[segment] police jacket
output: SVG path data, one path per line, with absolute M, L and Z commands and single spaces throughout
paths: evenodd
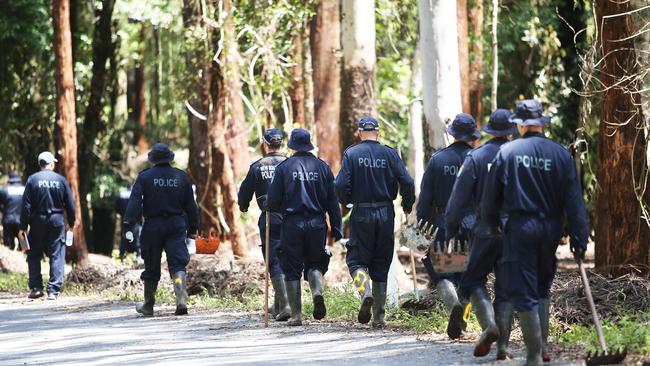
M 42 215 L 62 214 L 65 212 L 67 215 L 68 224 L 74 227 L 75 217 L 75 209 L 73 196 L 68 183 L 64 177 L 50 170 L 43 170 L 30 176 L 27 181 L 24 192 L 20 223 L 21 229 L 26 230 L 32 219 L 37 216 Z
M 435 222 L 436 216 L 442 214 L 446 206 L 456 179 L 456 176 L 468 152 L 472 149 L 470 145 L 465 142 L 460 141 L 456 141 L 449 146 L 433 154 L 428 163 L 422 179 L 421 186 L 420 195 L 417 206 L 417 219 L 431 222 Z
M 480 209 L 480 203 L 483 193 L 483 189 L 492 161 L 502 145 L 508 141 L 504 138 L 493 138 L 481 146 L 469 152 L 456 179 L 452 192 L 445 210 L 445 223 L 447 236 L 451 236 L 458 231 L 464 217 L 470 212 L 478 216 Z
M 254 193 L 256 197 L 258 205 L 262 210 L 266 210 L 266 198 L 269 186 L 274 176 L 276 166 L 287 158 L 283 155 L 276 152 L 272 152 L 251 164 L 248 172 L 240 187 L 238 194 L 238 204 L 242 212 L 247 212 L 249 205 Z
M 342 238 L 342 220 L 337 197 L 334 188 L 334 176 L 327 163 L 308 152 L 298 152 L 285 160 L 276 167 L 274 178 L 269 188 L 267 202 L 267 208 L 271 211 L 280 212 L 285 215 L 298 214 L 317 214 L 322 215 L 329 214 L 330 226 L 333 238 Z
M 0 190 L 0 208 L 2 211 L 2 224 L 16 224 L 20 223 L 20 218 L 22 206 L 22 199 L 25 188 L 21 183 L 11 183 Z
M 398 185 L 403 199 L 402 206 L 409 211 L 415 200 L 414 183 L 403 162 L 394 149 L 385 146 L 374 140 L 365 140 L 360 143 L 349 147 L 344 153 L 341 169 L 335 181 L 335 187 L 341 204 L 377 203 L 392 202 L 397 197 Z
M 195 233 L 199 227 L 199 213 L 189 178 L 184 171 L 172 167 L 168 164 L 159 164 L 140 172 L 132 188 L 130 197 L 124 217 L 124 223 L 133 224 L 139 221 L 142 214 L 146 220 L 151 218 L 177 216 L 185 216 L 188 224 L 188 233 Z
M 486 183 L 481 204 L 481 217 L 490 225 L 497 225 L 500 209 L 509 215 L 524 214 L 533 214 L 545 218 L 567 219 L 568 225 L 567 230 L 573 247 L 586 247 L 589 233 L 587 216 L 574 161 L 566 148 L 544 137 L 542 133 L 529 133 L 519 139 L 503 145 L 493 161 Z

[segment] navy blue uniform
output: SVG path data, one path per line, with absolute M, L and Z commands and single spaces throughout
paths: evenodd
M 133 186 L 124 219 L 127 224 L 132 225 L 140 220 L 141 215 L 145 217 L 141 235 L 142 254 L 145 264 L 145 269 L 141 276 L 141 280 L 159 282 L 161 270 L 161 257 L 163 249 L 166 254 L 170 274 L 186 271 L 186 266 L 190 258 L 185 241 L 188 232 L 193 234 L 198 230 L 199 222 L 199 214 L 197 205 L 195 201 L 191 184 L 186 173 L 167 164 L 160 164 L 140 172 Z
M 350 239 L 347 245 L 346 261 L 351 274 L 360 268 L 367 269 L 372 280 L 378 282 L 386 282 L 394 250 L 394 215 L 393 200 L 397 197 L 398 185 L 402 196 L 402 207 L 409 212 L 415 200 L 414 183 L 396 151 L 373 140 L 366 140 L 347 149 L 344 154 L 341 169 L 335 181 L 335 185 L 341 204 L 354 204 L 350 219 Z
M 0 190 L 0 210 L 2 211 L 3 241 L 5 245 L 13 248 L 15 239 L 17 238 L 20 227 L 20 217 L 22 206 L 22 199 L 25 187 L 19 183 L 11 183 L 1 189 Z
M 50 170 L 43 170 L 30 176 L 27 181 L 24 193 L 20 222 L 21 229 L 25 231 L 29 225 L 28 237 L 30 249 L 27 255 L 29 270 L 29 288 L 42 290 L 41 259 L 45 252 L 50 258 L 50 275 L 47 287 L 47 292 L 56 294 L 60 292 L 64 279 L 65 251 L 65 234 L 66 230 L 64 212 L 67 216 L 68 225 L 74 226 L 75 218 L 74 200 L 68 183 L 64 177 Z
M 342 220 L 338 202 L 334 187 L 334 177 L 332 171 L 326 163 L 309 152 L 297 152 L 276 167 L 274 178 L 268 192 L 267 209 L 277 212 L 281 212 L 284 216 L 284 221 L 282 226 L 280 262 L 287 282 L 299 280 L 303 271 L 306 276 L 310 269 L 319 270 L 322 274 L 326 273 L 329 263 L 329 255 L 325 250 L 327 228 L 324 214 L 329 214 L 329 220 L 332 237 L 338 239 L 342 238 Z
M 448 237 L 453 236 L 449 233 L 457 233 L 462 225 L 462 221 L 467 218 L 467 209 L 473 213 L 478 216 L 480 208 L 479 203 L 483 196 L 483 189 L 491 163 L 499 150 L 500 146 L 508 141 L 504 138 L 493 138 L 481 146 L 469 152 L 458 176 L 445 211 L 446 232 Z M 459 290 L 464 297 L 468 298 L 473 290 L 480 287 L 485 288 L 488 274 L 494 270 L 496 279 L 494 284 L 495 294 L 495 302 L 507 302 L 507 297 L 503 283 L 503 272 L 497 263 L 501 256 L 502 248 L 502 240 L 491 235 L 487 226 L 479 221 L 471 228 L 472 232 L 471 239 L 472 243 L 468 263 L 468 267 L 461 280 Z
M 262 253 L 265 259 L 266 243 L 266 199 L 269 186 L 274 176 L 276 166 L 287 158 L 280 153 L 272 152 L 250 165 L 250 167 L 247 175 L 241 185 L 238 195 L 238 202 L 241 212 L 247 212 L 249 205 L 254 193 L 256 198 L 258 205 L 262 211 L 258 221 L 258 225 L 260 232 Z M 282 222 L 282 214 L 277 212 L 270 212 L 270 231 L 269 235 L 270 241 L 269 246 L 270 250 L 269 257 L 269 272 L 271 278 L 281 275 L 282 271 L 277 253 L 280 245 Z
M 139 256 L 141 249 L 140 240 L 140 236 L 142 228 L 142 222 L 138 221 L 130 227 L 125 223 L 123 219 L 125 216 L 126 210 L 131 193 L 131 189 L 126 190 L 121 190 L 115 199 L 115 212 L 122 217 L 119 253 L 120 257 L 124 256 L 125 253 L 131 253 L 135 252 Z M 130 243 L 125 237 L 125 233 L 130 230 L 133 232 L 134 240 Z
M 486 221 L 488 225 L 498 226 L 501 211 L 508 216 L 504 231 L 503 263 L 509 300 L 517 311 L 529 311 L 537 309 L 539 298 L 548 298 L 556 268 L 555 253 L 563 231 L 563 218 L 568 222 L 567 230 L 572 247 L 586 248 L 589 233 L 587 216 L 573 158 L 563 146 L 545 138 L 543 134 L 528 132 L 520 139 L 503 145 L 492 163 L 485 187 L 484 198 L 481 203 L 481 219 Z
M 422 179 L 420 195 L 417 206 L 417 220 L 434 224 L 438 228 L 434 241 L 437 243 L 442 242 L 446 239 L 444 211 L 452 191 L 457 175 L 464 160 L 467 154 L 472 148 L 468 143 L 462 141 L 458 141 L 445 148 L 433 154 L 427 166 Z M 426 255 L 422 260 L 429 275 L 434 284 L 443 278 L 458 283 L 461 277 L 461 273 L 449 274 L 439 274 L 435 273 Z

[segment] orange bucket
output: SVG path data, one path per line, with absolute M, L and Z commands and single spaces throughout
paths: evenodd
M 196 254 L 214 254 L 218 249 L 220 245 L 220 240 L 218 236 L 214 236 L 211 232 L 207 237 L 197 236 L 195 240 L 196 246 Z

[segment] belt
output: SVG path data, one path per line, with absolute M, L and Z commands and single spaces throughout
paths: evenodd
M 512 211 L 507 213 L 508 216 L 513 217 L 530 217 L 532 216 L 537 217 L 541 219 L 547 219 L 545 218 L 554 219 L 560 219 L 560 217 L 558 216 L 551 216 L 544 213 L 540 211 L 535 212 L 531 212 L 518 210 L 519 211 Z
M 172 214 L 164 213 L 159 215 L 145 216 L 145 220 L 150 219 L 157 218 L 161 218 L 174 217 L 183 216 L 183 214 Z
M 42 211 L 38 212 L 38 215 L 47 216 L 54 214 L 61 214 L 65 211 L 61 210 L 55 210 L 49 209 L 45 211 Z
M 381 202 L 360 203 L 356 203 L 355 202 L 354 207 L 365 208 L 378 208 L 392 206 L 394 202 L 390 201 L 383 201 Z

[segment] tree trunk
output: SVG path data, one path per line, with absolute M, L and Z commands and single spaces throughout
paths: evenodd
M 303 73 L 302 77 L 304 93 L 305 128 L 311 131 L 315 131 L 314 116 L 314 90 L 313 71 L 311 51 L 311 47 L 309 43 L 310 35 L 310 26 L 304 26 L 303 29 L 302 40 L 303 44 L 302 49 Z M 313 135 L 315 145 L 318 146 L 318 134 Z
M 292 68 L 292 87 L 290 91 L 290 96 L 293 115 L 293 123 L 303 128 L 305 127 L 305 103 L 304 105 L 305 93 L 303 79 L 302 35 L 301 32 L 297 32 L 293 38 L 293 61 L 294 65 Z
M 185 42 L 188 47 L 185 55 L 186 63 L 186 78 L 190 90 L 187 102 L 189 106 L 187 112 L 190 129 L 190 145 L 188 173 L 197 187 L 197 201 L 201 214 L 201 232 L 206 233 L 212 230 L 219 232 L 218 228 L 220 224 L 213 214 L 216 197 L 216 191 L 217 179 L 211 168 L 211 154 L 207 117 L 210 113 L 211 93 L 210 95 L 212 46 L 209 36 L 210 32 L 202 18 L 203 14 L 213 14 L 211 9 L 202 9 L 201 0 L 184 0 L 183 15 Z
M 105 87 L 106 71 L 106 63 L 113 51 L 111 26 L 113 9 L 116 0 L 103 0 L 101 9 L 96 9 L 95 18 L 99 20 L 95 25 L 92 48 L 93 62 L 89 101 L 85 111 L 83 128 L 80 137 L 78 154 L 80 178 L 79 182 L 80 198 L 80 205 L 82 210 L 84 222 L 91 223 L 90 218 L 87 197 L 91 190 L 93 179 L 95 175 L 95 166 L 98 159 L 93 150 L 98 132 L 104 128 L 101 117 L 102 107 L 102 99 Z M 94 234 L 95 225 L 87 225 L 85 230 L 92 246 L 91 250 L 97 245 Z
M 356 132 L 360 118 L 366 115 L 376 116 L 375 101 L 375 66 L 376 62 L 375 47 L 375 13 L 374 0 L 342 0 L 342 31 L 343 63 L 341 125 L 341 135 L 344 146 L 349 146 L 357 142 Z
M 427 126 L 428 145 L 431 150 L 437 150 L 446 147 L 445 128 L 446 121 L 453 119 L 462 109 L 457 30 L 456 22 L 457 16 L 456 5 L 454 1 L 440 0 L 419 0 L 420 35 L 422 58 L 423 94 L 424 113 Z
M 418 39 L 413 55 L 412 62 L 411 90 L 414 98 L 409 109 L 409 143 L 408 168 L 415 181 L 416 196 L 419 196 L 420 185 L 424 171 L 424 149 L 423 126 L 422 121 L 423 117 L 421 96 L 422 94 L 422 76 L 420 43 Z
M 483 0 L 470 0 L 469 13 L 469 31 L 472 36 L 472 42 L 470 46 L 471 54 L 469 67 L 470 83 L 470 90 L 469 94 L 470 104 L 470 114 L 474 116 L 479 124 L 481 120 L 483 85 L 483 41 L 482 37 L 483 23 Z
M 59 131 L 59 137 L 61 164 L 64 174 L 69 182 L 75 200 L 75 215 L 77 219 L 75 223 L 75 238 L 73 246 L 68 250 L 69 257 L 73 263 L 80 265 L 86 265 L 88 254 L 83 227 L 83 220 L 79 203 L 79 181 L 77 161 L 77 140 L 72 53 L 70 22 L 70 5 L 69 0 L 52 0 L 52 14 L 54 30 L 54 46 L 56 70 L 55 74 L 56 86 L 56 120 Z
M 471 87 L 470 70 L 470 60 L 468 34 L 468 0 L 457 0 L 457 27 L 458 37 L 459 63 L 461 83 L 461 91 L 462 111 L 466 113 L 470 113 L 470 91 Z
M 647 205 L 650 200 L 650 191 L 644 189 L 642 183 L 647 171 L 645 164 L 647 143 L 642 126 L 644 126 L 639 93 L 640 87 L 638 78 L 632 76 L 637 73 L 634 37 L 635 31 L 632 24 L 630 15 L 621 15 L 632 10 L 630 3 L 610 0 L 597 0 L 596 4 L 597 22 L 599 29 L 601 52 L 604 58 L 600 71 L 600 80 L 604 88 L 602 118 L 599 128 L 599 135 L 597 157 L 597 176 L 599 189 L 596 204 L 596 264 L 597 268 L 618 274 L 629 270 L 621 266 L 630 265 L 640 267 L 646 274 L 650 265 L 650 228 L 647 219 L 643 219 L 640 201 Z
M 145 93 L 145 70 L 144 51 L 146 36 L 144 23 L 141 24 L 140 40 L 143 45 L 139 62 L 135 71 L 135 79 L 134 83 L 135 89 L 135 116 L 137 124 L 135 139 L 135 143 L 138 149 L 138 153 L 141 154 L 145 153 L 149 148 L 146 138 L 147 122 L 147 115 Z
M 317 6 L 315 15 L 311 21 L 310 42 L 312 60 L 313 80 L 314 122 L 316 129 L 316 141 L 318 142 L 319 156 L 329 164 L 336 175 L 341 165 L 341 146 L 339 122 L 341 109 L 340 102 L 340 67 L 338 54 L 340 50 L 340 33 L 339 0 L 321 0 Z
M 497 102 L 498 82 L 498 72 L 499 68 L 498 53 L 498 41 L 497 32 L 498 18 L 499 0 L 493 0 L 492 5 L 492 60 L 493 58 L 492 67 L 492 78 L 491 101 L 491 106 L 493 111 L 498 108 Z

